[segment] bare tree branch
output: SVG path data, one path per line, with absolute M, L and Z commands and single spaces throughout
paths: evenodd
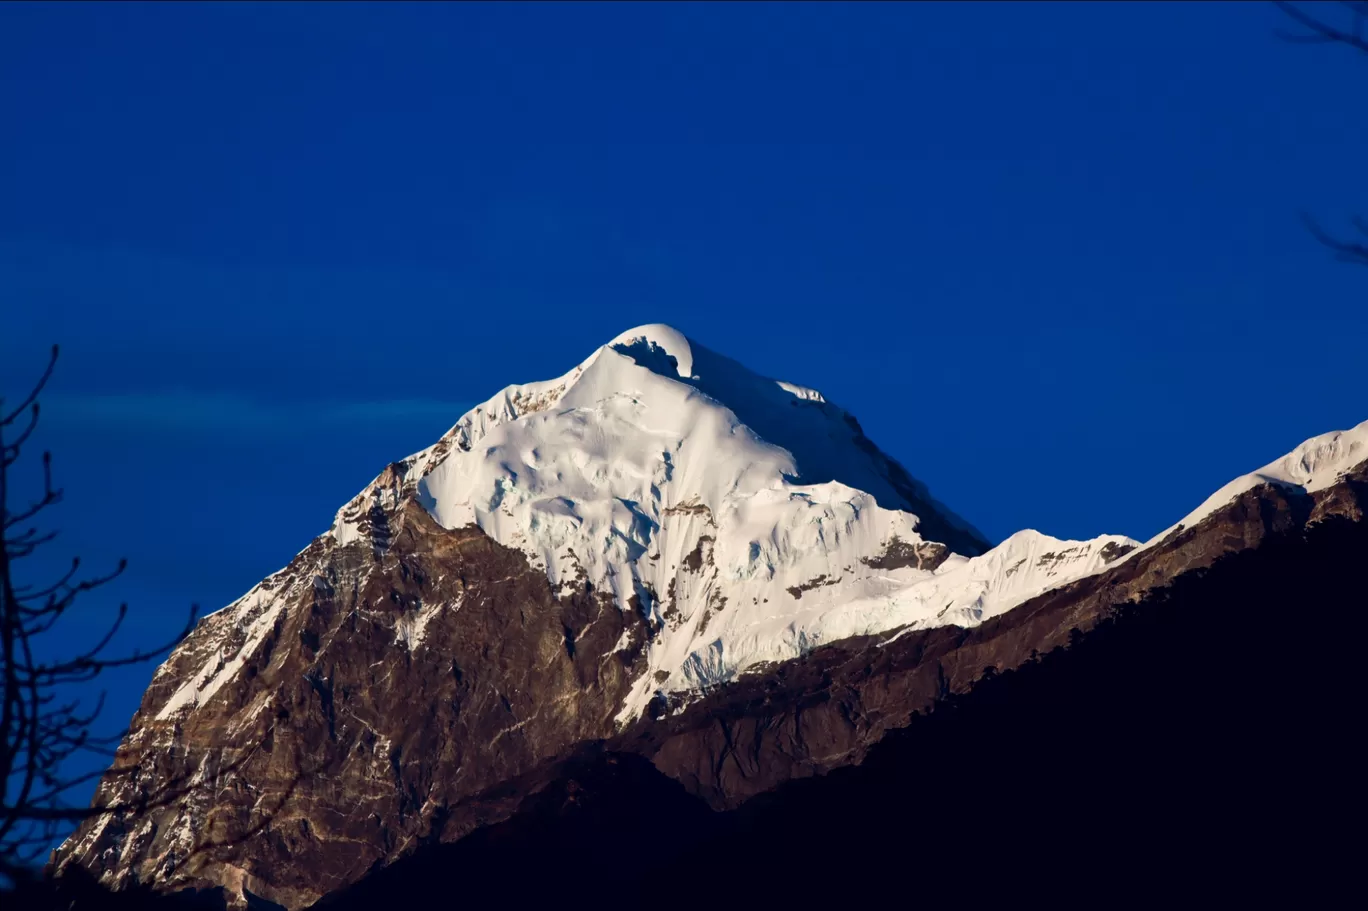
M 1300 32 L 1277 31 L 1279 38 L 1292 43 L 1315 44 L 1339 43 L 1368 53 L 1368 40 L 1365 36 L 1365 24 L 1368 20 L 1368 4 L 1359 0 L 1351 0 L 1338 4 L 1349 12 L 1350 23 L 1348 29 L 1337 27 L 1304 11 L 1297 5 L 1285 0 L 1274 0 L 1274 5 L 1305 30 Z
M 1311 14 L 1296 4 L 1282 0 L 1274 0 L 1274 5 L 1303 30 L 1294 33 L 1278 29 L 1275 33 L 1285 41 L 1300 44 L 1340 44 L 1368 54 L 1368 0 L 1342 0 L 1338 5 L 1347 15 L 1347 26 L 1336 25 L 1325 19 Z M 1368 266 L 1368 243 L 1339 238 L 1324 230 L 1312 216 L 1302 212 L 1302 220 L 1313 237 L 1332 252 L 1339 261 Z M 1353 217 L 1350 223 L 1368 239 L 1368 222 L 1361 217 Z
M 0 411 L 0 677 L 4 686 L 0 703 L 0 873 L 18 881 L 27 877 L 25 866 L 42 857 L 71 825 L 99 815 L 138 812 L 178 800 L 196 785 L 192 782 L 163 781 L 155 794 L 120 804 L 70 806 L 63 799 L 74 789 L 102 776 L 109 780 L 137 771 L 137 766 L 118 768 L 116 745 L 124 734 L 92 735 L 104 707 L 103 693 L 91 708 L 83 708 L 79 699 L 59 699 L 68 684 L 88 682 L 110 668 L 148 662 L 166 653 L 192 629 L 197 610 L 192 606 L 187 624 L 174 639 L 151 650 L 135 650 L 125 655 L 107 655 L 127 616 L 127 605 L 121 605 L 95 644 L 66 658 L 38 660 L 33 646 L 37 638 L 51 633 L 76 605 L 78 597 L 110 583 L 125 570 L 126 561 L 107 574 L 78 580 L 79 558 L 57 580 L 44 584 L 17 585 L 14 575 L 15 561 L 31 555 L 37 547 L 54 539 L 55 532 L 41 533 L 37 527 L 14 531 L 61 502 L 62 491 L 53 484 L 50 453 L 42 453 L 42 490 L 37 499 L 15 513 L 10 510 L 10 472 L 38 427 L 41 414 L 38 398 L 53 374 L 58 353 L 56 345 L 40 377 L 16 408 Z M 116 767 L 107 771 L 68 774 L 67 761 L 83 753 L 116 759 Z
M 1362 265 L 1368 265 L 1368 243 L 1339 239 L 1324 231 L 1314 219 L 1306 213 L 1302 213 L 1302 219 L 1308 230 L 1315 239 L 1335 253 L 1337 260 Z M 1368 223 L 1361 217 L 1355 217 L 1350 221 L 1358 231 L 1368 237 Z
M 43 372 L 29 393 L 14 410 L 7 415 L 0 411 L 0 430 L 9 426 L 35 403 L 39 395 L 46 385 L 53 373 L 59 352 L 59 346 L 53 344 L 48 362 Z

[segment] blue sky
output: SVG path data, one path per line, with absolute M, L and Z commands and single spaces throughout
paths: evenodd
M 130 572 L 108 596 L 133 603 L 140 637 L 172 632 L 189 601 L 217 608 L 290 559 L 386 463 L 430 443 L 468 407 L 508 383 L 556 376 L 628 326 L 660 320 L 762 372 L 822 389 L 941 498 L 996 539 L 1028 525 L 1059 536 L 1152 535 L 1225 482 L 1316 434 L 1367 419 L 1368 272 L 1333 262 L 1297 221 L 1304 208 L 1336 227 L 1368 207 L 1361 167 L 1368 141 L 1362 101 L 1368 62 L 1343 49 L 1285 45 L 1273 36 L 1282 18 L 1267 4 L 241 5 L 3 4 L 0 22 L 0 390 L 12 398 L 55 340 L 65 347 L 42 435 L 67 490 L 60 545 L 96 564 L 129 556 Z M 115 677 L 111 716 L 129 717 L 151 668 Z

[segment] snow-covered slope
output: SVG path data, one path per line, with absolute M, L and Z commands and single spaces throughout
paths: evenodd
M 648 652 L 649 667 L 622 708 L 622 721 L 639 715 L 655 692 L 689 691 L 726 681 L 760 663 L 790 659 L 823 642 L 898 629 L 979 622 L 1057 584 L 1094 572 L 1134 542 L 1116 536 L 1071 543 L 1024 531 L 990 551 L 974 528 L 930 498 L 925 489 L 867 439 L 853 418 L 812 389 L 767 379 L 688 340 L 671 327 L 650 324 L 621 334 L 558 380 L 508 387 L 464 416 L 436 445 L 403 461 L 341 510 L 329 534 L 340 544 L 356 541 L 368 532 L 368 509 L 413 495 L 447 529 L 474 524 L 501 543 L 519 549 L 561 589 L 589 584 L 612 595 L 621 609 L 642 611 L 655 631 Z
M 1310 493 L 1332 487 L 1349 470 L 1368 460 L 1368 420 L 1348 430 L 1330 432 L 1310 438 L 1284 456 L 1253 472 L 1240 476 L 1220 488 L 1179 522 L 1161 532 L 1145 544 L 1146 548 L 1157 544 L 1178 528 L 1192 527 L 1242 494 L 1264 484 L 1292 488 Z

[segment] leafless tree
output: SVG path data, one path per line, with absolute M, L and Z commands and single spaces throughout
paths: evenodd
M 1279 37 L 1291 43 L 1344 46 L 1368 55 L 1368 0 L 1343 0 L 1336 4 L 1318 4 L 1314 14 L 1302 5 L 1276 0 L 1275 5 L 1295 24 L 1292 30 L 1278 30 Z M 1303 220 L 1314 237 L 1333 252 L 1339 260 L 1368 266 L 1368 220 L 1360 216 L 1351 219 L 1351 225 L 1364 239 L 1337 237 L 1323 229 L 1317 221 L 1309 215 L 1303 214 Z M 1321 15 L 1322 6 L 1328 15 Z
M 127 808 L 77 806 L 67 802 L 74 790 L 105 773 L 68 774 L 69 762 L 84 753 L 111 758 L 122 733 L 102 737 L 92 733 L 104 707 L 104 693 L 89 706 L 72 697 L 73 687 L 88 684 L 109 668 L 152 661 L 173 647 L 193 627 L 195 608 L 177 638 L 157 649 L 112 656 L 108 651 L 127 614 L 127 605 L 120 604 L 97 641 L 90 647 L 67 657 L 46 659 L 47 644 L 61 642 L 67 628 L 58 624 L 76 614 L 77 598 L 107 584 L 123 572 L 126 563 L 103 575 L 81 578 L 78 558 L 61 577 L 48 584 L 21 584 L 14 574 L 15 564 L 55 538 L 55 531 L 43 531 L 34 523 L 63 498 L 61 489 L 53 487 L 50 452 L 41 454 L 42 486 L 32 503 L 11 509 L 13 469 L 39 423 L 39 396 L 52 375 L 59 351 L 55 345 L 45 370 L 28 395 L 11 409 L 0 398 L 0 519 L 3 544 L 0 551 L 0 674 L 3 678 L 3 707 L 0 713 L 0 873 L 14 881 L 30 876 L 34 865 L 66 830 L 88 817 Z M 99 629 L 84 616 L 81 624 Z

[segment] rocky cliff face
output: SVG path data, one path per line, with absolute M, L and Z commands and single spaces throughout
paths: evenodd
M 95 801 L 131 809 L 87 822 L 56 854 L 57 868 L 80 864 L 114 887 L 140 881 L 162 889 L 221 888 L 234 903 L 251 894 L 297 909 L 431 844 L 454 841 L 515 813 L 564 760 L 589 748 L 635 753 L 715 808 L 730 808 L 781 783 L 860 761 L 872 745 L 941 698 L 971 689 L 989 667 L 1007 670 L 1060 646 L 1159 585 L 1278 533 L 1335 515 L 1362 521 L 1368 426 L 1310 441 L 1287 459 L 1231 487 L 1165 534 L 1145 545 L 1116 535 L 1075 543 L 1025 531 L 992 548 L 867 439 L 855 420 L 812 390 L 764 379 L 658 325 L 625 333 L 558 380 L 507 389 L 467 415 L 432 448 L 392 465 L 340 511 L 331 529 L 243 598 L 204 620 L 159 669 Z
M 649 628 L 641 615 L 620 610 L 609 596 L 583 590 L 560 598 L 522 554 L 499 545 L 477 529 L 448 532 L 412 503 L 388 517 L 386 547 L 354 544 L 330 550 L 321 566 L 318 544 L 261 585 L 263 601 L 279 609 L 210 617 L 158 673 L 114 766 L 137 771 L 107 779 L 98 798 L 123 803 L 183 788 L 186 795 L 147 812 L 86 827 L 65 846 L 63 854 L 127 880 L 248 890 L 296 908 L 433 838 L 457 838 L 510 806 L 496 787 L 557 757 L 570 745 L 611 735 L 614 717 L 640 664 Z M 204 643 L 217 642 L 225 622 L 228 646 L 214 646 L 213 664 L 241 662 L 233 677 L 191 711 L 162 716 L 169 699 L 205 665 Z

